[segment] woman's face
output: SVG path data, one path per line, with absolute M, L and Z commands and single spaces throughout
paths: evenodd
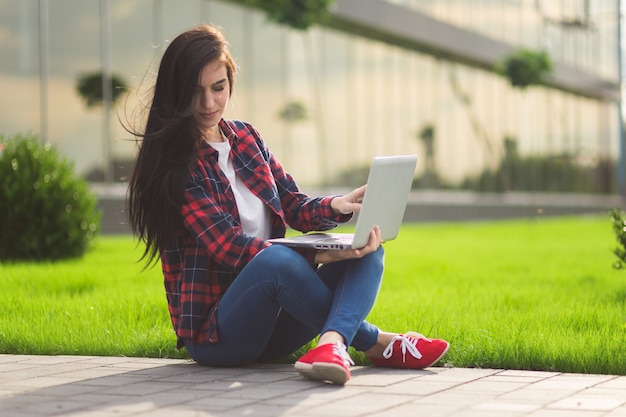
M 198 89 L 196 93 L 194 118 L 199 129 L 205 140 L 210 141 L 217 142 L 222 140 L 218 125 L 228 105 L 230 94 L 230 87 L 225 64 L 219 61 L 215 61 L 208 64 L 203 68 L 199 76 Z

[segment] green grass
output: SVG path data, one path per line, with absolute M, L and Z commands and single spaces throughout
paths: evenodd
M 613 270 L 615 239 L 607 216 L 472 223 L 405 225 L 398 240 L 386 243 L 386 269 L 380 296 L 368 319 L 383 329 L 401 332 L 412 330 L 451 341 L 451 348 L 442 364 L 460 367 L 485 367 L 591 373 L 626 374 L 626 355 L 622 355 L 626 339 L 626 272 Z M 0 290 L 4 301 L 0 316 L 0 353 L 108 355 L 167 357 L 186 357 L 186 351 L 176 351 L 159 266 L 144 272 L 136 262 L 139 252 L 131 237 L 99 237 L 93 250 L 81 260 L 41 264 L 0 264 Z M 352 351 L 358 362 L 363 363 L 364 357 Z
M 159 266 L 142 272 L 142 265 L 136 262 L 141 253 L 130 236 L 116 237 L 99 237 L 93 248 L 83 259 L 43 264 L 28 263 L 0 264 L 0 291 L 3 295 L 3 307 L 0 311 L 0 353 L 48 354 L 115 355 L 159 357 L 186 357 L 185 352 L 176 352 L 174 335 L 168 313 L 162 278 Z

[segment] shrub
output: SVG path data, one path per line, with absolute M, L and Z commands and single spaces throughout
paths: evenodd
M 100 215 L 96 210 L 96 197 L 89 192 L 87 182 L 75 176 L 72 164 L 65 159 L 51 146 L 40 144 L 35 136 L 23 136 L 19 134 L 9 139 L 0 134 L 0 260 L 53 260 L 80 256 L 85 252 L 98 230 Z
M 557 154 L 519 156 L 515 154 L 506 156 L 495 169 L 485 169 L 476 176 L 467 176 L 460 185 L 460 188 L 483 192 L 505 192 L 512 191 L 545 192 L 596 193 L 610 193 L 613 189 L 611 173 L 612 169 L 611 161 L 600 158 L 595 165 L 582 164 L 577 161 L 577 154 Z
M 329 9 L 337 0 L 240 0 L 243 4 L 265 10 L 268 20 L 287 25 L 298 30 L 306 30 L 312 25 L 325 21 L 330 15 Z
M 496 71 L 503 76 L 507 78 L 512 86 L 524 89 L 530 85 L 541 84 L 544 80 L 545 74 L 551 73 L 553 69 L 553 65 L 549 55 L 544 51 L 535 51 L 522 48 L 515 51 L 496 64 Z
M 76 86 L 76 90 L 80 96 L 85 101 L 85 105 L 89 108 L 93 108 L 102 104 L 104 99 L 103 84 L 104 74 L 100 71 L 96 71 L 94 72 L 86 73 L 79 75 Z M 111 99 L 114 104 L 124 93 L 128 91 L 129 87 L 121 76 L 112 73 L 110 81 L 112 89 L 111 92 Z

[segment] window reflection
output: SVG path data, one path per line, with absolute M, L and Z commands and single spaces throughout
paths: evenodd
M 114 113 L 124 120 L 141 123 L 140 107 L 147 97 L 165 43 L 181 31 L 204 20 L 223 26 L 241 70 L 227 117 L 248 120 L 260 130 L 270 147 L 304 186 L 339 185 L 359 180 L 358 175 L 375 154 L 418 153 L 421 157 L 418 173 L 423 187 L 458 187 L 469 178 L 489 169 L 496 170 L 510 156 L 554 155 L 588 168 L 616 158 L 618 115 L 614 104 L 553 89 L 534 87 L 524 91 L 513 89 L 497 74 L 336 30 L 317 27 L 305 33 L 268 23 L 263 13 L 220 0 L 190 0 L 183 3 L 172 0 L 111 0 L 111 68 L 131 85 L 132 91 Z M 551 2 L 481 0 L 476 2 L 445 0 L 395 1 L 397 4 L 515 45 L 546 47 L 556 59 L 606 79 L 616 78 L 615 2 L 557 1 Z M 99 0 L 57 0 L 49 2 L 49 131 L 51 142 L 74 161 L 79 172 L 96 178 L 102 166 L 102 112 L 85 107 L 74 89 L 78 75 L 101 68 L 99 12 Z M 39 1 L 3 0 L 0 21 L 0 84 L 2 88 L 0 122 L 4 135 L 40 130 L 39 25 Z M 110 141 L 113 158 L 129 167 L 135 148 L 132 139 L 113 116 Z

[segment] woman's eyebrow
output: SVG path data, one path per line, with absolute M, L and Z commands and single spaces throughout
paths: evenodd
M 212 84 L 213 87 L 218 85 L 221 84 L 225 83 L 228 80 L 225 78 L 223 79 L 218 81 Z

